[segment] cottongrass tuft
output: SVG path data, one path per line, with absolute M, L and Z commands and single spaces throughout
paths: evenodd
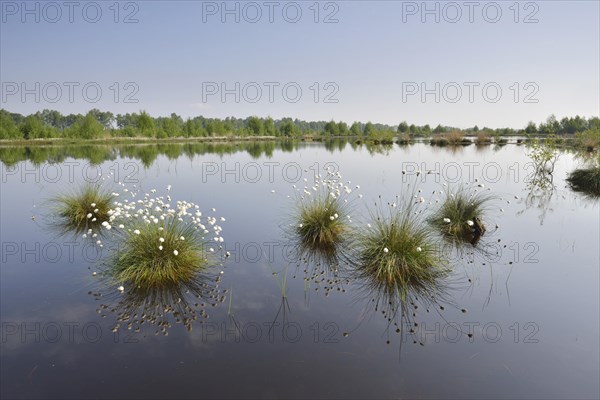
M 449 273 L 445 260 L 441 257 L 436 245 L 435 238 L 428 226 L 420 220 L 414 210 L 417 206 L 411 203 L 412 199 L 399 207 L 378 208 L 371 216 L 370 223 L 357 232 L 353 242 L 355 275 L 361 282 L 366 282 L 371 291 L 375 292 L 383 304 L 404 304 L 418 296 L 428 299 L 435 297 L 439 281 Z
M 106 226 L 109 219 L 109 211 L 114 203 L 115 195 L 98 184 L 90 184 L 88 183 L 67 194 L 56 195 L 49 200 L 53 206 L 53 214 L 56 218 L 56 225 L 66 232 L 80 233 L 89 231 L 89 228 L 96 232 L 103 224 Z
M 315 175 L 314 180 L 311 186 L 306 185 L 302 188 L 294 188 L 295 211 L 293 217 L 293 232 L 297 243 L 305 250 L 321 251 L 330 254 L 335 252 L 335 248 L 343 243 L 350 231 L 351 217 L 350 210 L 355 197 L 353 197 L 356 187 L 352 188 L 349 182 L 344 182 L 340 173 L 329 170 L 323 178 L 320 174 Z
M 475 245 L 486 230 L 484 220 L 486 212 L 489 207 L 489 203 L 493 200 L 494 196 L 485 191 L 485 188 L 478 185 L 466 184 L 468 185 L 462 185 L 457 189 L 453 189 L 449 188 L 445 193 L 445 198 L 441 200 L 441 205 L 428 219 L 429 224 L 437 231 L 441 233 L 445 239 L 455 243 L 466 242 Z
M 116 203 L 117 207 L 109 212 L 109 223 L 124 227 L 117 232 L 118 249 L 110 262 L 109 273 L 117 283 L 128 283 L 142 287 L 158 287 L 172 285 L 192 279 L 198 272 L 217 262 L 217 254 L 222 248 L 223 238 L 221 234 L 222 229 L 217 223 L 217 218 L 213 216 L 204 216 L 196 204 L 180 200 L 172 207 L 170 196 L 150 197 L 147 193 L 144 198 L 136 201 L 125 201 L 121 203 Z

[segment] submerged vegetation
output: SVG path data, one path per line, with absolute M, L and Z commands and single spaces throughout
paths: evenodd
M 57 195 L 51 198 L 56 218 L 56 224 L 65 232 L 69 231 L 77 233 L 86 232 L 90 230 L 97 230 L 109 220 L 109 212 L 112 206 L 115 196 L 100 185 L 88 183 L 72 193 Z

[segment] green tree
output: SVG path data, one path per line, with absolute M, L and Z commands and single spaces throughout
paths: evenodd
M 351 125 L 350 130 L 350 134 L 353 136 L 360 136 L 361 134 L 361 128 L 359 123 L 357 122 L 355 122 Z
M 95 118 L 93 110 L 86 114 L 82 121 L 74 125 L 76 136 L 81 138 L 88 139 L 92 139 L 100 137 L 104 130 L 104 126 L 99 122 Z
M 97 109 L 93 109 L 88 113 L 92 113 L 93 117 L 106 129 L 110 129 L 113 125 L 113 123 L 115 120 L 115 116 L 110 112 L 103 112 Z
M 277 131 L 273 120 L 271 117 L 267 117 L 264 122 L 264 131 L 266 135 L 271 136 L 277 136 Z
M 279 128 L 281 133 L 283 136 L 292 137 L 299 135 L 300 132 L 298 128 L 291 119 L 287 119 L 283 120 Z
M 337 124 L 336 124 L 333 120 L 326 123 L 324 129 L 325 134 L 326 134 L 330 136 L 338 136 L 339 134 L 339 129 Z
M 402 121 L 398 126 L 398 127 L 397 131 L 400 133 L 407 133 L 409 128 L 409 127 L 406 121 Z
M 345 122 L 341 121 L 337 124 L 338 128 L 338 134 L 342 136 L 347 136 L 349 132 L 349 130 L 348 126 Z
M 156 128 L 155 123 L 152 117 L 145 111 L 141 111 L 141 112 L 135 119 L 135 125 L 138 131 L 144 136 L 151 137 L 155 135 Z
M 251 135 L 258 136 L 263 136 L 265 132 L 265 128 L 262 120 L 255 116 L 253 116 L 248 118 L 247 126 L 249 130 Z
M 527 124 L 527 125 L 525 129 L 525 133 L 530 134 L 537 133 L 537 128 L 535 123 L 531 121 Z
M 25 139 L 31 139 L 42 138 L 46 137 L 46 131 L 41 119 L 33 115 L 29 115 L 31 116 L 26 117 L 22 123 L 19 127 L 20 131 L 22 135 Z
M 8 112 L 4 110 L 0 110 L 0 139 L 19 139 L 23 138 L 21 133 Z
M 369 121 L 370 122 L 367 122 L 363 130 L 363 134 L 366 138 L 367 137 L 375 132 L 375 128 L 373 124 Z

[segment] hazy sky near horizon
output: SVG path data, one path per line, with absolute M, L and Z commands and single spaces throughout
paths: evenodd
M 186 117 L 201 115 L 209 117 L 245 117 L 251 115 L 319 120 L 370 121 L 392 124 L 405 120 L 409 123 L 458 126 L 523 127 L 530 119 L 538 123 L 553 113 L 558 117 L 580 115 L 587 117 L 600 114 L 600 1 L 461 1 L 453 2 L 359 1 L 235 2 L 170 1 L 26 2 L 1 0 L 0 77 L 2 84 L 0 108 L 26 114 L 47 108 L 67 113 L 83 113 L 93 108 L 121 113 L 145 110 L 154 116 L 176 113 Z

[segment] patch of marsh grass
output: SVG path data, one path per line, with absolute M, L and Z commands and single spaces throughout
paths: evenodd
M 90 184 L 86 184 L 70 193 L 57 195 L 50 199 L 53 206 L 53 213 L 57 220 L 57 225 L 66 232 L 68 231 L 79 233 L 86 231 L 90 229 L 97 230 L 101 225 L 109 220 L 109 210 L 111 209 L 115 196 L 100 185 Z
M 480 146 L 483 145 L 488 145 L 492 143 L 492 137 L 488 134 L 484 132 L 478 132 L 476 137 L 475 140 L 475 144 Z
M 298 221 L 299 222 L 295 230 L 303 247 L 308 249 L 329 251 L 342 241 L 344 233 L 348 231 L 348 225 L 346 217 L 346 212 L 339 199 L 326 195 L 318 195 L 299 203 Z
M 351 220 L 349 211 L 353 200 L 352 196 L 353 190 L 342 179 L 339 173 L 328 172 L 324 178 L 316 174 L 312 187 L 306 186 L 302 189 L 296 187 L 295 200 L 295 212 L 293 216 L 293 230 L 295 241 L 301 249 L 314 252 L 320 252 L 326 254 L 336 253 L 336 247 L 343 243 L 349 233 Z
M 583 193 L 592 197 L 600 197 L 600 165 L 583 169 L 577 169 L 570 173 L 567 180 L 572 190 Z
M 356 255 L 354 259 L 357 278 L 366 283 L 371 290 L 376 292 L 381 300 L 387 304 L 405 302 L 415 296 L 425 296 L 429 298 L 434 295 L 439 280 L 448 274 L 446 263 L 441 257 L 436 245 L 435 239 L 427 225 L 413 212 L 414 206 L 407 202 L 405 206 L 398 208 L 390 206 L 386 210 L 379 208 L 371 215 L 370 223 L 357 232 L 352 245 Z
M 432 213 L 428 219 L 429 224 L 438 232 L 439 232 L 447 239 L 453 242 L 469 242 L 474 245 L 478 242 L 479 238 L 485 233 L 484 217 L 490 201 L 493 201 L 493 195 L 484 192 L 483 184 L 476 187 L 462 185 L 457 189 L 448 188 L 439 208 Z
M 118 283 L 130 282 L 137 286 L 146 287 L 156 287 L 177 284 L 178 282 L 190 280 L 200 271 L 209 266 L 212 260 L 208 249 L 209 243 L 205 241 L 201 231 L 192 225 L 181 222 L 176 218 L 169 218 L 159 225 L 151 223 L 138 224 L 123 232 L 122 241 L 112 263 L 111 274 Z
M 153 197 L 146 193 L 143 199 L 135 201 L 115 202 L 115 208 L 110 211 L 110 223 L 119 228 L 114 239 L 117 249 L 109 264 L 109 273 L 117 283 L 130 284 L 142 287 L 157 287 L 175 284 L 192 279 L 196 273 L 217 262 L 216 254 L 221 251 L 224 240 L 221 234 L 222 229 L 217 223 L 217 217 L 202 214 L 198 205 L 185 201 L 177 201 L 172 205 L 170 195 Z

